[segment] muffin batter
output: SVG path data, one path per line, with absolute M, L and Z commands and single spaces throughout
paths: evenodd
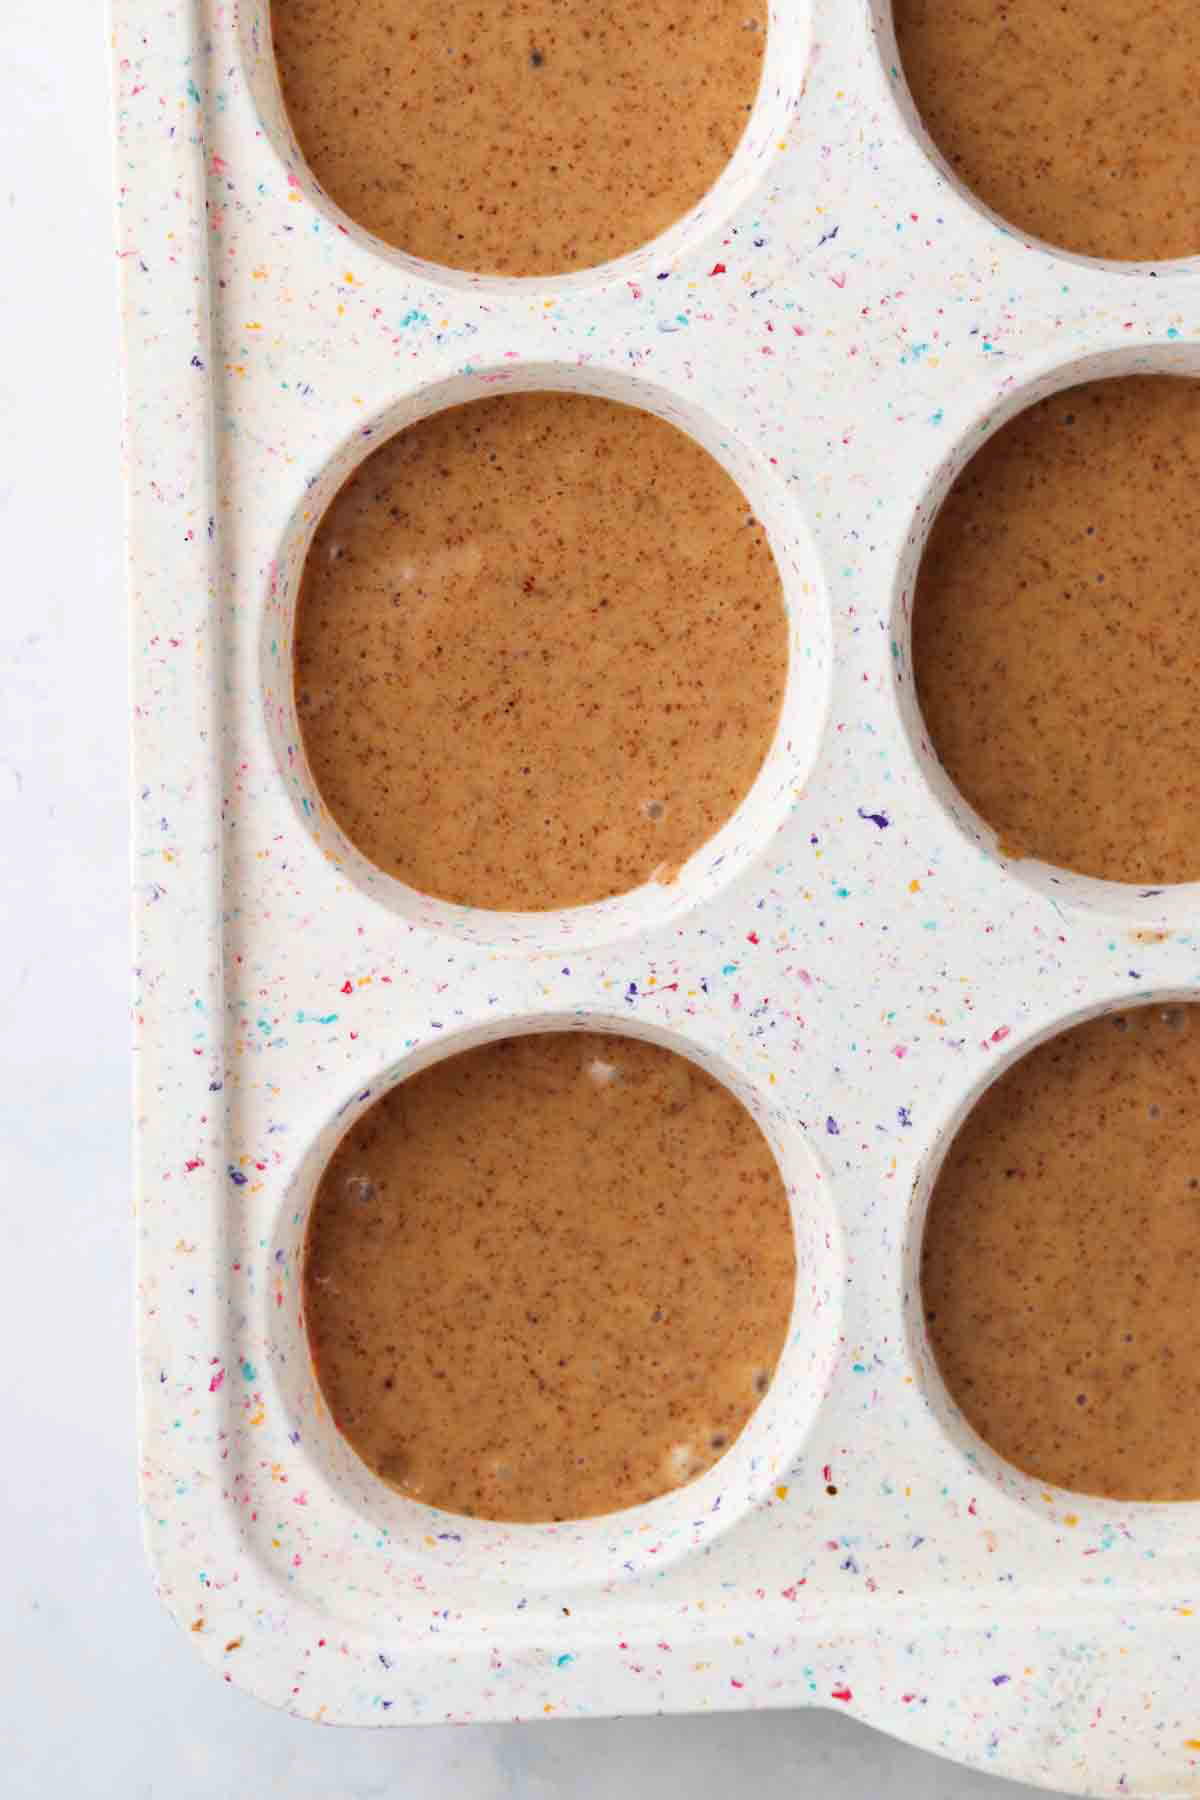
M 445 1059 L 391 1090 L 345 1135 L 321 1179 L 309 1222 L 303 1282 L 305 1315 L 317 1376 L 333 1418 L 361 1459 L 401 1493 L 447 1510 L 495 1519 L 532 1521 L 585 1517 L 625 1508 L 680 1486 L 709 1468 L 738 1436 L 765 1391 L 784 1344 L 793 1300 L 795 1265 L 789 1203 L 772 1151 L 734 1095 L 689 1061 L 656 1045 L 625 1037 L 569 1032 L 511 1038 Z
M 765 0 L 656 0 L 651 10 L 627 0 L 411 0 L 270 0 L 273 35 L 284 100 L 301 149 L 318 181 L 351 218 L 390 244 L 443 265 L 509 275 L 549 275 L 594 265 L 652 240 L 699 201 L 727 166 L 748 120 L 760 81 L 766 26 Z
M 926 128 L 946 159 L 977 196 L 1019 230 L 1075 252 L 1115 259 L 1149 261 L 1200 254 L 1200 9 L 1194 0 L 943 0 L 893 0 L 893 15 L 904 74 Z
M 693 440 L 659 417 L 579 394 L 541 392 L 494 397 L 430 416 L 377 449 L 332 501 L 310 550 L 297 607 L 295 673 L 299 719 L 311 770 L 324 799 L 349 837 L 370 860 L 423 892 L 470 906 L 537 911 L 597 900 L 673 874 L 733 813 L 753 783 L 774 736 L 788 668 L 788 629 L 780 581 L 765 535 L 730 476 Z
M 1005 850 L 1092 875 L 1151 886 L 1200 879 L 1200 765 L 1196 753 L 1196 711 L 1200 653 L 1200 385 L 1190 379 L 1139 376 L 1095 382 L 1056 394 L 1014 418 L 979 451 L 956 481 L 933 527 L 917 579 L 913 617 L 913 664 L 919 700 L 932 743 L 958 788 L 998 833 Z
M 955 1138 L 936 1183 L 923 1243 L 922 1286 L 929 1336 L 948 1389 L 978 1432 L 998 1453 L 1041 1481 L 1122 1500 L 1200 1499 L 1200 1012 L 1196 1007 L 1155 1005 L 1091 1020 L 1046 1042 L 1012 1067 L 984 1094 Z

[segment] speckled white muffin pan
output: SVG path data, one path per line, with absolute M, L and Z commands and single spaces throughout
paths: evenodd
M 776 0 L 762 90 L 742 148 L 703 205 L 655 245 L 590 274 L 527 282 L 449 274 L 379 246 L 323 197 L 306 170 L 282 116 L 264 2 L 115 0 L 116 99 L 127 387 L 135 729 L 141 1494 L 155 1579 L 172 1613 L 225 1679 L 311 1719 L 360 1725 L 809 1704 L 836 1707 L 965 1762 L 1081 1794 L 1200 1795 L 1200 1507 L 1111 1504 L 1038 1487 L 991 1455 L 946 1397 L 924 1342 L 916 1268 L 925 1197 L 950 1134 L 986 1082 L 1047 1033 L 1102 1009 L 1197 992 L 1196 889 L 1136 890 L 1003 860 L 991 831 L 956 797 L 924 739 L 909 680 L 908 599 L 925 529 L 951 477 L 991 430 L 1037 396 L 1098 373 L 1200 368 L 1196 268 L 1093 264 L 1017 238 L 954 184 L 912 119 L 885 8 L 856 0 Z M 320 806 L 300 750 L 289 677 L 292 609 L 305 549 L 323 507 L 352 466 L 405 421 L 479 393 L 566 386 L 642 404 L 688 428 L 732 471 L 768 529 L 785 582 L 793 652 L 780 735 L 746 804 L 673 884 L 568 913 L 499 916 L 433 903 L 367 867 Z M 358 1109 L 431 1059 L 512 1030 L 573 1025 L 638 1033 L 690 1054 L 744 1097 L 771 1136 L 792 1196 L 800 1271 L 790 1341 L 760 1413 L 714 1471 L 662 1501 L 580 1526 L 506 1528 L 439 1514 L 382 1489 L 342 1445 L 316 1398 L 299 1316 L 298 1261 L 307 1205 L 324 1156 Z

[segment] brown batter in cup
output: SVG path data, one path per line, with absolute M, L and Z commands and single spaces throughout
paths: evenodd
M 788 667 L 788 625 L 778 573 L 764 532 L 733 480 L 693 439 L 658 417 L 606 400 L 561 391 L 502 395 L 431 415 L 387 442 L 360 467 L 329 506 L 307 558 L 296 614 L 295 675 L 299 720 L 308 760 L 321 795 L 351 840 L 374 864 L 428 895 L 474 907 L 539 911 L 596 901 L 675 874 L 726 821 L 749 792 L 775 735 Z
M 765 0 L 657 0 L 650 9 L 627 0 L 403 0 L 271 0 L 272 30 L 284 99 L 301 149 L 318 181 L 351 218 L 389 243 L 443 265 L 509 275 L 551 275 L 597 264 L 651 241 L 701 199 L 727 165 L 749 119 L 761 76 L 766 26 Z
M 932 744 L 957 787 L 999 835 L 1003 849 L 1093 876 L 1156 886 L 1200 879 L 1200 760 L 1197 756 L 1197 696 L 1200 691 L 1200 384 L 1187 378 L 1135 376 L 1089 383 L 1054 395 L 1017 416 L 984 445 L 958 477 L 933 526 L 916 582 L 912 627 L 913 666 L 920 706 Z
M 785 1342 L 797 1272 L 789 1204 L 774 1156 L 754 1120 L 729 1091 L 690 1061 L 659 1046 L 627 1037 L 565 1031 L 512 1038 L 446 1058 L 394 1088 L 351 1127 L 322 1175 L 309 1220 L 303 1275 L 304 1314 L 320 1386 L 335 1422 L 366 1464 L 403 1494 L 449 1511 L 514 1522 L 579 1518 L 616 1511 L 678 1488 L 710 1468 L 736 1439 L 765 1392 Z
M 1190 1005 L 1152 1005 L 1088 1021 L 1049 1040 L 1006 1071 L 975 1105 L 950 1148 L 936 1182 L 923 1241 L 922 1292 L 929 1338 L 947 1387 L 976 1430 L 996 1452 L 1038 1480 L 1123 1501 L 1200 1499 L 1200 1010 Z
M 1193 0 L 942 0 L 893 0 L 893 16 L 904 75 L 926 128 L 945 158 L 977 196 L 1018 229 L 1074 252 L 1115 259 L 1152 261 L 1200 254 L 1200 9 Z

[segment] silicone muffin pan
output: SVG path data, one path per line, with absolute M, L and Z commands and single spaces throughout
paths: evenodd
M 1039 1487 L 988 1451 L 947 1396 L 926 1345 L 916 1278 L 924 1204 L 955 1125 L 999 1070 L 1043 1037 L 1100 1010 L 1197 993 L 1196 889 L 1138 890 L 1009 859 L 947 781 L 923 732 L 909 673 L 909 596 L 926 529 L 951 479 L 988 433 L 1035 398 L 1097 374 L 1200 370 L 1195 266 L 1096 264 L 1019 238 L 959 188 L 920 130 L 900 76 L 886 5 L 860 0 L 775 0 L 762 85 L 740 148 L 706 200 L 661 239 L 616 263 L 560 279 L 508 280 L 443 271 L 380 245 L 332 206 L 307 173 L 282 112 L 265 5 L 115 0 L 115 41 L 134 677 L 141 1493 L 154 1578 L 170 1610 L 223 1678 L 301 1716 L 358 1725 L 809 1705 L 837 1708 L 963 1762 L 1082 1794 L 1200 1794 L 1200 1506 L 1121 1505 Z M 792 639 L 787 693 L 776 741 L 746 802 L 673 882 L 570 912 L 501 915 L 447 906 L 376 873 L 342 837 L 313 788 L 300 747 L 290 673 L 292 617 L 305 550 L 325 505 L 357 461 L 407 421 L 473 396 L 545 386 L 611 396 L 676 421 L 724 463 L 767 529 L 783 579 Z M 744 1098 L 773 1143 L 793 1205 L 799 1273 L 789 1345 L 745 1434 L 702 1479 L 646 1506 L 580 1524 L 504 1526 L 437 1513 L 382 1487 L 342 1444 L 317 1398 L 301 1321 L 298 1264 L 308 1203 L 330 1147 L 374 1096 L 434 1059 L 505 1033 L 576 1025 L 641 1035 L 690 1055 Z

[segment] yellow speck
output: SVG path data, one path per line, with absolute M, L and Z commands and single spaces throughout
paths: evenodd
M 282 1547 L 280 1539 L 274 1538 L 271 1541 L 273 1547 L 277 1549 Z
M 732 1642 L 734 1647 L 742 1647 L 744 1644 L 744 1639 L 741 1635 L 733 1637 Z
M 265 1408 L 260 1407 L 258 1411 L 250 1418 L 249 1423 L 253 1426 L 259 1426 L 265 1421 Z
M 921 891 L 921 884 L 919 880 L 915 878 L 909 882 L 908 892 L 915 894 Z
M 788 1496 L 789 1490 L 789 1486 L 785 1484 L 781 1484 L 776 1487 L 775 1491 L 777 1499 L 785 1501 Z
M 301 195 L 295 191 L 291 191 L 288 196 L 289 203 L 300 203 Z
M 775 1085 L 777 1078 L 773 1071 L 769 1076 L 769 1085 Z
M 244 329 L 251 331 L 258 331 L 263 329 L 261 322 L 255 321 L 251 322 L 247 322 Z
M 361 988 L 372 984 L 373 978 L 369 976 L 358 978 L 356 985 Z
M 432 1536 L 427 1534 L 424 1538 L 424 1541 L 427 1547 L 436 1548 L 436 1539 Z
M 349 285 L 353 285 L 355 280 L 353 273 L 347 270 L 344 275 L 344 281 Z
M 1190 1738 L 1184 1741 L 1184 1747 L 1191 1751 L 1200 1751 L 1200 1738 Z
M 344 304 L 339 303 L 337 310 L 338 316 L 344 316 L 345 310 Z
M 555 303 L 554 299 L 547 299 L 543 301 L 543 309 L 549 309 L 553 307 Z
M 1072 1528 L 1078 1525 L 1079 1521 L 1078 1515 L 1072 1513 L 1064 1514 L 1063 1522 L 1066 1526 Z
M 256 280 L 262 280 L 267 278 L 269 271 L 265 266 L 256 267 L 252 272 L 252 277 Z
M 554 1708 L 552 1704 L 548 1703 L 545 1703 L 543 1710 L 545 1714 L 549 1714 L 553 1712 Z
M 1193 1616 L 1194 1609 L 1190 1607 L 1180 1607 L 1176 1609 L 1180 1616 L 1188 1617 Z

